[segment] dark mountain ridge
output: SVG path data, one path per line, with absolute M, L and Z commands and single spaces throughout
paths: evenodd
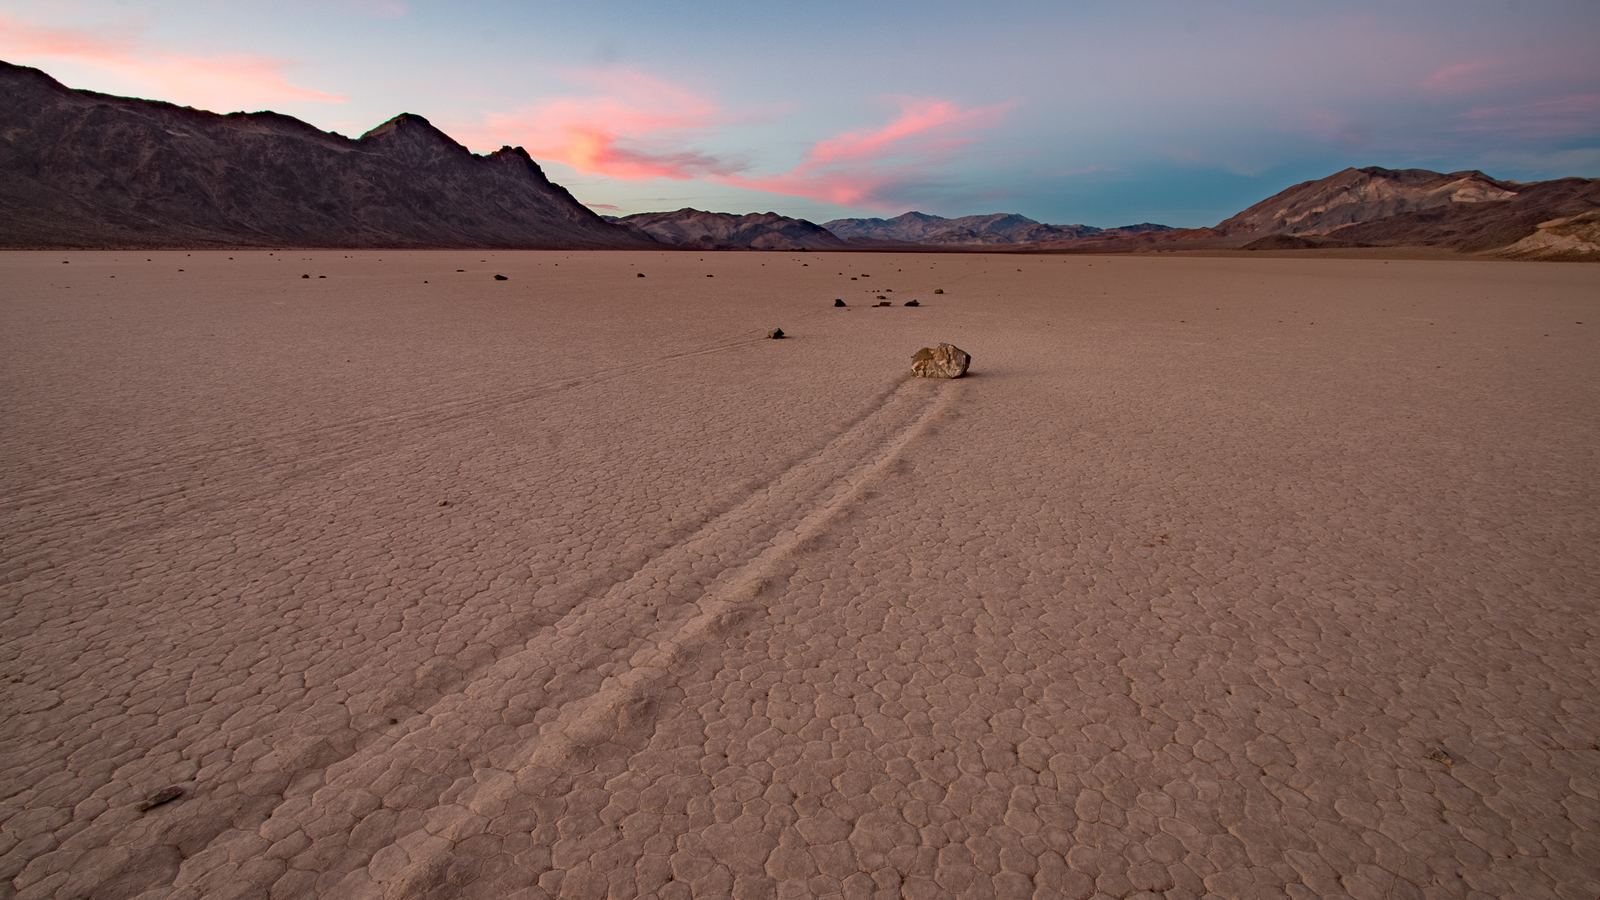
M 814 250 L 847 250 L 845 242 L 820 226 L 807 220 L 784 216 L 772 212 L 741 214 L 713 212 L 684 208 L 675 211 L 642 213 L 608 219 L 614 222 L 637 229 L 660 243 L 671 246 L 698 249 Z
M 245 246 L 559 248 L 636 248 L 653 246 L 647 238 L 607 223 L 552 182 L 522 148 L 506 147 L 486 155 L 473 154 L 418 115 L 401 114 L 353 140 L 274 112 L 218 114 L 156 101 L 125 98 L 66 88 L 38 70 L 0 62 L 0 247 L 224 247 Z
M 1147 223 L 1121 228 L 1105 229 L 1084 225 L 1048 225 L 1017 214 L 999 213 L 949 218 L 913 211 L 891 218 L 845 218 L 823 223 L 823 227 L 846 241 L 862 243 L 937 245 L 1001 245 L 1030 244 L 1167 230 L 1166 226 Z

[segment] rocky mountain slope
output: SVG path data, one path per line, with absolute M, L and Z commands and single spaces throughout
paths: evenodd
M 1461 202 L 1410 211 L 1352 224 L 1328 233 L 1331 238 L 1368 246 L 1436 246 L 1471 252 L 1480 252 L 1513 244 L 1535 233 L 1543 222 L 1600 209 L 1600 180 L 1571 178 L 1524 184 L 1507 183 L 1516 191 L 1510 196 L 1500 200 Z
M 485 156 L 473 154 L 417 115 L 399 115 L 355 140 L 320 131 L 297 119 L 269 112 L 222 115 L 169 104 L 68 89 L 38 70 L 0 62 L 0 247 L 302 246 L 361 247 L 627 248 L 652 246 L 650 240 L 604 221 L 551 181 L 523 149 L 507 147 Z
M 1600 211 L 1591 211 L 1541 223 L 1533 233 L 1508 246 L 1495 250 L 1495 255 L 1518 259 L 1538 259 L 1568 261 L 1600 261 Z
M 1274 234 L 1312 235 L 1327 234 L 1344 226 L 1420 210 L 1507 199 L 1516 195 L 1515 186 L 1475 171 L 1444 174 L 1420 169 L 1389 170 L 1377 166 L 1360 169 L 1349 168 L 1324 178 L 1295 185 L 1256 204 L 1217 225 L 1214 231 L 1225 235 L 1244 236 Z
M 656 241 L 670 246 L 703 249 L 825 250 L 845 249 L 845 243 L 831 232 L 810 221 L 783 216 L 772 212 L 744 214 L 717 213 L 685 208 L 676 211 L 644 213 L 610 219 L 617 223 L 637 229 Z
M 823 224 L 824 228 L 847 241 L 901 244 L 962 245 L 1007 245 L 1079 240 L 1085 238 L 1166 230 L 1166 226 L 1147 223 L 1115 229 L 1104 229 L 1083 225 L 1049 225 L 1015 214 L 1001 213 L 948 218 L 912 211 L 893 218 L 850 218 L 834 220 Z

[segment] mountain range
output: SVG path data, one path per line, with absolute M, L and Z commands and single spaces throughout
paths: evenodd
M 522 148 L 506 147 L 487 155 L 475 155 L 417 115 L 399 115 L 353 140 L 272 112 L 221 115 L 160 102 L 116 97 L 67 88 L 37 70 L 0 62 L 0 247 L 304 246 L 329 247 L 638 248 L 653 242 L 606 222 L 549 179 Z
M 643 213 L 620 217 L 608 217 L 609 221 L 636 229 L 655 241 L 672 246 L 699 249 L 818 250 L 840 250 L 848 247 L 834 232 L 806 220 L 788 217 L 771 212 L 737 215 L 684 208 L 676 211 Z
M 968 245 L 1028 244 L 1171 230 L 1168 226 L 1146 223 L 1138 225 L 1107 229 L 1084 225 L 1048 225 L 1017 214 L 999 213 L 948 218 L 912 211 L 893 218 L 844 218 L 823 223 L 822 227 L 844 239 L 857 242 L 876 242 L 893 244 Z
M 518 146 L 476 155 L 417 115 L 401 114 L 353 140 L 273 112 L 218 114 L 165 103 L 69 89 L 38 70 L 0 62 L 0 247 L 78 248 L 263 246 L 620 249 L 656 248 L 790 250 L 911 249 L 1111 252 L 1169 250 L 1431 247 L 1523 258 L 1600 259 L 1600 181 L 1577 177 L 1529 183 L 1499 180 L 1477 171 L 1442 173 L 1421 169 L 1351 168 L 1288 188 L 1209 228 L 1175 229 L 1148 223 L 1111 228 L 1045 224 L 1011 212 L 949 218 L 913 211 L 891 218 L 847 218 L 819 224 L 774 213 L 733 214 L 686 209 L 605 219 L 581 204 Z

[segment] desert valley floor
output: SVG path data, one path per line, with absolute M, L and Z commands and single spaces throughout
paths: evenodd
M 0 254 L 0 895 L 87 897 L 1103 896 L 1596 898 L 1600 879 L 1600 266 L 1429 260 L 741 253 L 131 252 Z M 972 376 L 955 382 L 909 378 L 912 351 L 942 339 L 973 353 Z

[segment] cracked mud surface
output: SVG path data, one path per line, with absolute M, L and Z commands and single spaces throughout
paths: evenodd
M 1600 886 L 1600 267 L 1465 262 L 834 254 L 223 252 L 0 254 L 0 895 L 47 897 L 1038 896 L 1593 897 Z M 911 352 L 944 339 L 974 354 L 972 376 L 952 383 L 909 378 Z M 885 287 L 922 307 L 871 308 Z

